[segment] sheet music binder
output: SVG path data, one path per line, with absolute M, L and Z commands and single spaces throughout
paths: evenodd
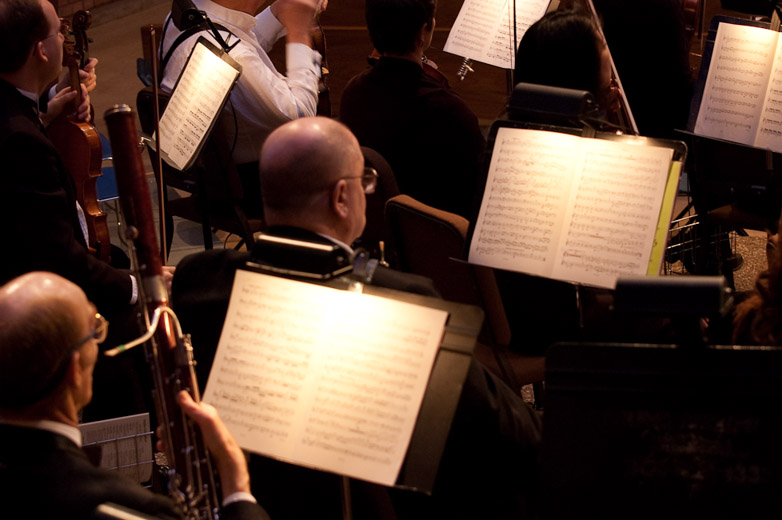
M 486 217 L 486 190 L 491 172 L 493 157 L 498 146 L 498 136 L 501 132 L 523 130 L 531 130 L 545 134 L 564 134 L 582 139 L 591 139 L 612 141 L 669 150 L 670 155 L 666 180 L 657 179 L 665 185 L 660 197 L 656 218 L 653 244 L 651 238 L 647 246 L 651 252 L 648 265 L 636 266 L 634 272 L 622 272 L 618 274 L 657 274 L 661 265 L 675 194 L 674 185 L 678 185 L 678 168 L 686 160 L 687 148 L 683 142 L 677 141 L 597 132 L 588 128 L 578 128 L 562 127 L 520 121 L 498 120 L 491 126 L 487 147 L 488 152 L 484 164 L 485 177 L 483 186 L 478 190 L 477 201 L 483 201 L 476 215 L 471 221 L 464 257 L 470 262 L 500 269 L 534 275 L 584 285 L 612 288 L 612 284 L 607 275 L 601 274 L 602 281 L 597 283 L 579 278 L 567 278 L 543 273 L 521 267 L 515 264 L 511 265 L 507 259 L 503 262 L 499 262 L 492 258 L 476 261 L 473 254 L 476 231 Z M 547 262 L 551 263 L 559 254 L 563 254 L 560 248 L 546 250 Z M 506 240 L 500 237 L 496 240 L 504 246 Z M 562 207 L 560 202 L 558 211 L 571 211 Z M 557 241 L 560 233 L 556 233 L 552 240 Z M 520 220 L 527 216 L 519 214 Z M 566 231 L 563 223 L 562 234 Z M 647 244 L 642 244 L 643 249 Z
M 462 389 L 472 357 L 472 353 L 483 321 L 483 311 L 477 307 L 370 285 L 363 285 L 363 294 L 385 298 L 446 311 L 448 316 L 411 438 L 395 486 L 423 493 L 431 493 Z M 274 276 L 342 290 L 349 290 L 355 282 L 348 276 L 322 280 L 287 275 L 275 274 Z M 269 271 L 249 264 L 243 270 L 270 275 Z
M 242 67 L 228 54 L 201 35 L 193 48 L 172 92 L 170 100 L 160 120 L 160 143 L 154 138 L 166 163 L 182 171 L 190 168 L 202 149 L 226 103 L 232 89 L 241 75 Z M 208 81 L 203 75 L 209 74 Z
M 728 216 L 728 220 L 735 221 L 737 226 L 760 230 L 773 225 L 780 213 L 782 197 L 782 184 L 779 179 L 782 174 L 782 154 L 723 139 L 695 134 L 695 126 L 702 103 L 719 23 L 725 23 L 769 29 L 769 22 L 718 15 L 712 19 L 706 40 L 699 72 L 691 105 L 687 128 L 676 132 L 687 144 L 690 151 L 686 167 L 693 203 L 698 213 L 704 215 L 713 210 L 733 207 L 734 215 L 737 209 L 743 216 L 733 219 Z

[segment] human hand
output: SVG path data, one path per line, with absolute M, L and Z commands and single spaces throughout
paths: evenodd
M 311 31 L 318 8 L 318 0 L 276 0 L 271 6 L 272 13 L 274 14 L 287 31 L 287 41 L 290 43 L 303 43 L 312 47 Z
M 48 101 L 46 113 L 41 113 L 40 118 L 44 126 L 47 126 L 63 112 L 77 97 L 77 92 L 69 87 L 67 87 L 55 93 L 57 94 Z
M 81 102 L 76 110 L 76 116 L 77 120 L 85 122 L 90 122 L 92 113 L 91 108 L 91 103 L 87 88 L 84 84 L 80 84 L 81 90 Z
M 171 291 L 172 283 L 176 268 L 175 266 L 162 266 L 163 274 L 163 279 L 169 292 Z
M 97 75 L 95 69 L 98 63 L 98 58 L 90 58 L 90 59 L 83 69 L 79 69 L 79 81 L 86 87 L 88 92 L 92 92 L 97 86 Z
M 225 497 L 237 492 L 250 493 L 250 480 L 246 462 L 243 452 L 220 418 L 215 407 L 203 402 L 196 403 L 187 391 L 181 391 L 176 398 L 177 402 L 185 414 L 198 425 L 201 430 L 204 442 L 216 463 L 221 482 L 222 495 Z

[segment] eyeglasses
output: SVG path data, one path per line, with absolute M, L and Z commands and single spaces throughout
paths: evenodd
M 370 194 L 374 193 L 376 188 L 379 175 L 375 169 L 370 167 L 364 167 L 364 171 L 362 175 L 358 176 L 349 176 L 341 177 L 337 180 L 346 179 L 360 179 L 365 193 Z
M 77 350 L 87 342 L 93 339 L 99 344 L 106 340 L 109 322 L 99 313 L 95 313 L 95 324 L 93 330 L 85 337 L 76 344 L 71 350 L 71 352 Z

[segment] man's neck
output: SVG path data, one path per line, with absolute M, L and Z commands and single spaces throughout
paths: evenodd
M 0 78 L 18 89 L 33 93 L 39 97 L 41 96 L 49 85 L 41 83 L 38 78 L 31 74 L 26 74 L 21 70 L 16 72 L 7 74 L 0 74 Z
M 399 59 L 402 59 L 410 61 L 422 66 L 423 56 L 423 50 L 417 50 L 410 53 L 404 54 L 398 54 L 384 53 L 383 56 Z

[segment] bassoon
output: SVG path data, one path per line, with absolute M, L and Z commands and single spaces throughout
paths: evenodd
M 169 306 L 169 297 L 155 233 L 151 200 L 141 155 L 133 110 L 126 105 L 116 105 L 104 114 L 112 146 L 120 203 L 125 222 L 125 234 L 130 245 L 139 287 L 139 299 L 147 332 L 136 340 L 106 353 L 113 355 L 143 343 L 153 377 L 155 405 L 159 427 L 165 440 L 165 454 L 167 461 L 165 472 L 167 491 L 181 509 L 184 517 L 189 520 L 217 519 L 219 511 L 219 494 L 217 476 L 197 425 L 186 416 L 176 402 L 176 395 L 183 390 L 188 391 L 196 402 L 200 400 L 189 336 L 183 335 L 176 316 Z

